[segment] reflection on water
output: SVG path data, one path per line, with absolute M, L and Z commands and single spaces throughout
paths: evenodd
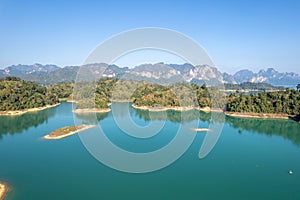
M 245 131 L 249 131 L 254 133 L 263 134 L 270 136 L 280 136 L 291 141 L 295 144 L 300 147 L 300 125 L 294 121 L 290 120 L 286 120 L 266 119 L 240 118 L 232 117 L 228 116 L 225 121 L 232 126 L 234 128 L 239 129 L 239 133 L 242 133 L 245 129 Z
M 55 115 L 55 112 L 56 108 L 51 108 L 37 112 L 32 112 L 24 114 L 20 116 L 0 116 L 0 140 L 4 134 L 10 134 L 12 135 L 17 133 L 21 133 L 25 130 L 29 129 L 31 127 L 36 127 L 41 124 L 45 122 L 47 122 L 48 118 L 49 118 Z
M 179 123 L 179 122 L 184 123 L 189 122 L 200 119 L 200 120 L 204 122 L 208 122 L 211 118 L 211 113 L 206 113 L 201 111 L 195 110 L 191 110 L 183 112 L 183 113 L 179 111 L 171 110 L 166 111 L 166 115 L 162 115 L 162 112 L 150 112 L 145 110 L 135 109 L 134 112 L 134 114 L 140 118 L 144 119 L 145 121 L 156 120 L 170 120 L 168 121 Z
M 249 118 L 241 118 L 226 116 L 226 122 L 232 127 L 239 130 L 239 133 L 243 133 L 243 131 L 249 131 L 249 132 L 271 136 L 275 135 L 289 140 L 300 147 L 300 125 L 292 120 L 257 119 Z M 212 123 L 211 118 L 212 114 L 196 110 L 191 110 L 184 112 L 184 114 L 178 111 L 170 110 L 163 112 L 150 112 L 145 110 L 135 109 L 131 107 L 131 104 L 125 103 L 113 103 L 117 112 L 113 113 L 117 117 L 122 117 L 128 114 L 128 105 L 130 114 L 146 121 L 157 120 L 170 121 L 176 123 L 188 123 L 198 119 L 202 122 Z M 56 114 L 57 109 L 63 109 L 62 105 L 55 108 L 51 108 L 37 112 L 27 113 L 20 116 L 0 116 L 0 140 L 6 134 L 12 134 L 21 133 L 31 127 L 36 127 L 48 121 L 48 119 Z M 80 123 L 89 123 L 96 124 L 100 121 L 108 117 L 112 112 L 108 113 L 99 113 L 87 114 L 85 113 L 75 114 L 76 118 L 82 122 Z M 71 107 L 65 111 L 71 113 Z M 218 117 L 213 120 L 218 122 Z
M 81 120 L 81 123 L 88 124 L 96 124 L 100 121 L 104 119 L 108 116 L 108 113 L 76 113 L 75 115 L 77 119 Z
M 239 129 L 239 133 L 242 133 L 244 131 L 249 131 L 255 133 L 271 136 L 275 135 L 289 140 L 295 144 L 300 147 L 300 133 L 299 131 L 300 125 L 294 121 L 290 120 L 264 119 L 243 118 L 231 117 L 227 116 L 226 121 L 230 126 L 236 129 Z M 209 122 L 211 119 L 211 113 L 207 113 L 200 111 L 194 110 L 186 111 L 184 116 L 182 119 L 181 112 L 171 110 L 167 111 L 167 115 L 163 115 L 159 112 L 152 112 L 150 118 L 149 111 L 141 110 L 137 109 L 133 111 L 135 115 L 147 121 L 154 120 L 169 120 L 173 122 L 180 122 L 184 123 L 199 119 L 203 122 Z M 214 121 L 218 121 L 218 118 L 214 118 Z
M 292 120 L 267 120 L 226 117 L 227 123 L 220 140 L 210 155 L 200 161 L 197 156 L 200 145 L 204 143 L 204 139 L 207 135 L 214 136 L 209 133 L 198 134 L 188 131 L 182 135 L 189 137 L 196 135 L 192 144 L 184 154 L 172 165 L 154 173 L 142 174 L 128 174 L 115 171 L 96 161 L 88 152 L 77 135 L 58 141 L 45 141 L 34 138 L 41 138 L 42 133 L 49 133 L 57 128 L 72 124 L 74 116 L 80 120 L 88 122 L 91 115 L 72 115 L 72 105 L 68 103 L 63 103 L 56 108 L 16 117 L 0 117 L 1 134 L 15 133 L 22 132 L 25 137 L 4 137 L 0 142 L 1 159 L 0 164 L 0 176 L 2 180 L 12 184 L 13 189 L 8 198 L 12 200 L 21 199 L 40 200 L 67 199 L 159 199 L 242 199 L 246 197 L 250 199 L 285 199 L 292 196 L 298 199 L 300 181 L 299 176 L 300 169 L 299 165 L 300 149 L 293 144 L 276 137 L 275 142 L 261 134 L 276 135 L 287 138 L 299 145 L 299 135 L 300 126 Z M 143 153 L 155 151 L 164 147 L 174 139 L 181 120 L 182 113 L 169 110 L 165 116 L 155 113 L 151 114 L 147 111 L 136 110 L 130 107 L 131 119 L 143 126 L 151 123 L 142 120 L 158 119 L 167 119 L 162 132 L 148 139 L 143 139 L 132 137 L 124 133 L 115 123 L 112 113 L 98 113 L 96 121 L 101 120 L 99 124 L 109 140 L 121 149 L 132 152 Z M 189 120 L 200 119 L 204 127 L 211 124 L 210 120 L 212 113 L 206 113 L 195 111 L 188 111 L 184 119 L 185 125 L 189 128 Z M 41 134 L 32 134 L 32 139 L 28 141 L 27 136 L 32 132 L 40 132 Z M 112 152 L 99 151 L 111 158 Z M 81 135 L 89 137 L 91 132 L 87 131 Z M 31 126 L 38 126 L 36 131 L 28 128 Z M 293 175 L 288 174 L 289 169 L 295 171 Z M 236 130 L 240 130 L 244 135 L 238 135 Z M 126 114 L 121 106 L 116 107 Z M 260 133 L 263 137 L 259 137 L 256 133 Z M 171 193 L 169 188 L 175 188 Z M 49 188 L 54 191 L 49 193 Z

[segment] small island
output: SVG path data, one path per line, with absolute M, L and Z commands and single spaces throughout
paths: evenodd
M 0 182 L 0 200 L 3 200 L 5 197 L 8 191 L 8 188 L 6 184 L 5 186 L 5 184 Z
M 81 131 L 83 131 L 94 127 L 96 125 L 82 124 L 81 125 L 71 126 L 64 127 L 60 128 L 45 136 L 44 135 L 44 139 L 51 140 L 56 140 L 64 138 L 75 134 Z

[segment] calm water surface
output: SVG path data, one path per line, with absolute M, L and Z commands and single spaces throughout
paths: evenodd
M 215 147 L 209 155 L 203 159 L 198 158 L 199 149 L 206 133 L 198 133 L 192 145 L 181 158 L 171 165 L 161 170 L 144 174 L 130 174 L 117 171 L 102 164 L 90 155 L 82 144 L 78 135 L 55 141 L 47 141 L 40 138 L 45 135 L 62 126 L 74 125 L 72 110 L 72 104 L 63 102 L 60 106 L 35 113 L 30 113 L 16 117 L 8 117 L 0 116 L 0 179 L 13 187 L 7 200 L 26 200 L 107 199 L 245 199 L 300 199 L 300 126 L 295 122 L 287 120 L 275 120 L 247 119 L 227 117 L 221 137 Z M 159 134 L 147 140 L 135 139 L 123 133 L 115 123 L 112 113 L 97 115 L 98 122 L 106 132 L 109 139 L 122 148 L 130 151 L 141 152 L 153 151 L 162 147 L 174 138 L 179 125 L 200 118 L 202 126 L 207 126 L 210 122 L 210 114 L 192 112 L 190 117 L 186 121 L 180 122 L 180 113 L 169 111 L 164 127 Z M 130 113 L 133 121 L 142 126 L 147 125 L 150 119 L 148 112 L 131 109 Z M 157 121 L 166 119 L 157 113 L 152 119 Z M 84 116 L 77 116 L 78 120 L 85 122 L 90 120 Z M 290 169 L 294 171 L 293 175 L 287 174 Z M 122 108 L 128 104 L 117 104 Z

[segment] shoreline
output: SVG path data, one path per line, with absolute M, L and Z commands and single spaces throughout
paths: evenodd
M 132 107 L 136 109 L 145 110 L 147 110 L 153 112 L 158 112 L 170 110 L 181 111 L 187 111 L 195 109 L 196 109 L 198 108 L 192 107 L 170 107 L 172 106 L 168 107 L 159 107 L 157 108 L 149 106 L 138 106 L 134 104 L 132 104 Z
M 71 103 L 76 103 L 76 101 L 72 99 L 67 99 L 66 102 Z
M 81 128 L 77 128 L 78 126 L 76 127 L 75 125 L 76 130 L 74 131 L 69 132 L 61 135 L 55 136 L 50 135 L 52 134 L 56 131 L 58 130 L 58 129 L 49 134 L 44 136 L 43 138 L 47 140 L 56 140 L 64 138 L 75 134 L 81 131 L 82 131 L 95 127 L 95 125 L 78 125 L 80 126 L 84 126 Z M 67 127 L 62 127 L 65 128 Z
M 168 107 L 158 107 L 144 106 L 138 106 L 134 104 L 132 104 L 132 107 L 136 109 L 145 110 L 147 110 L 153 112 L 158 112 L 162 111 L 173 110 L 182 112 L 192 110 L 197 110 L 202 111 L 207 113 L 212 112 L 224 112 L 224 111 L 220 109 L 216 109 L 208 107 L 195 107 L 191 106 L 181 107 L 176 107 L 172 106 Z
M 7 194 L 8 190 L 8 186 L 5 184 L 1 182 L 0 183 L 0 200 L 3 200 Z
M 115 99 L 110 101 L 113 103 L 130 103 L 133 101 L 129 100 L 117 100 Z
M 111 109 L 109 108 L 100 108 L 102 109 L 98 108 L 93 108 L 91 109 L 76 109 L 72 110 L 72 112 L 77 114 L 84 113 L 106 113 L 111 111 Z
M 143 110 L 147 110 L 153 112 L 157 112 L 170 110 L 181 111 L 181 112 L 186 111 L 193 110 L 193 109 L 205 112 L 205 113 L 214 112 L 221 112 L 225 114 L 227 116 L 244 118 L 248 118 L 267 119 L 280 119 L 293 120 L 300 124 L 300 121 L 295 118 L 295 116 L 286 114 L 266 113 L 259 113 L 239 112 L 231 112 L 225 111 L 221 109 L 217 109 L 208 107 L 199 108 L 201 107 L 164 107 L 156 108 L 149 106 L 138 106 L 134 104 L 132 104 L 132 108 Z
M 0 111 L 0 117 L 1 115 L 4 116 L 15 116 L 22 115 L 29 112 L 36 112 L 40 111 L 60 105 L 60 103 L 56 103 L 58 104 L 48 105 L 47 105 L 43 107 L 33 108 L 21 110 L 9 111 Z
M 203 107 L 197 107 L 199 108 L 194 108 L 201 111 L 202 111 L 206 113 L 213 112 L 224 112 L 224 110 L 217 108 Z
M 295 116 L 293 116 L 286 114 L 282 114 L 266 113 L 250 113 L 244 112 L 246 113 L 236 112 L 225 112 L 225 115 L 235 117 L 249 118 L 253 118 L 270 119 L 291 119 Z

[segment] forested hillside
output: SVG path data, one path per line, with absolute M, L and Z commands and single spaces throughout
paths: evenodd
M 225 88 L 225 90 L 255 90 L 259 91 L 274 90 L 285 90 L 286 88 L 282 86 L 274 86 L 270 84 L 266 83 L 259 83 L 243 82 L 244 83 L 236 84 L 226 83 L 224 84 Z
M 287 89 L 282 91 L 270 92 L 264 92 L 248 95 L 239 93 L 226 96 L 216 88 L 185 83 L 177 83 L 168 86 L 148 83 L 142 81 L 124 80 L 109 78 L 100 79 L 95 83 L 82 83 L 76 84 L 76 89 L 73 97 L 77 104 L 77 108 L 107 108 L 112 101 L 131 101 L 137 106 L 160 107 L 186 107 L 186 106 L 219 108 L 231 112 L 258 113 L 264 113 L 285 114 L 295 116 L 300 116 L 300 91 L 293 89 Z M 0 111 L 15 110 L 20 110 L 41 107 L 58 103 L 60 99 L 68 99 L 73 92 L 74 84 L 70 83 L 65 83 L 44 87 L 32 82 L 27 82 L 15 77 L 7 77 L 0 80 Z
M 227 111 L 234 112 L 242 112 L 265 113 L 275 113 L 279 114 L 300 115 L 300 92 L 296 90 L 292 89 L 288 89 L 284 91 L 268 92 L 259 93 L 256 95 L 249 95 L 241 94 L 237 95 L 233 94 L 229 95 L 227 99 Z
M 0 80 L 0 111 L 15 110 L 22 110 L 32 108 L 42 107 L 46 105 L 51 105 L 55 104 L 59 102 L 58 96 L 48 92 L 46 87 L 38 85 L 32 82 L 28 82 L 15 77 L 7 77 Z
M 70 98 L 70 97 L 73 92 L 74 84 L 72 83 L 60 83 L 62 84 L 52 85 L 47 87 L 47 89 L 48 93 L 52 94 L 56 96 L 61 100 L 65 100 L 69 98 Z

